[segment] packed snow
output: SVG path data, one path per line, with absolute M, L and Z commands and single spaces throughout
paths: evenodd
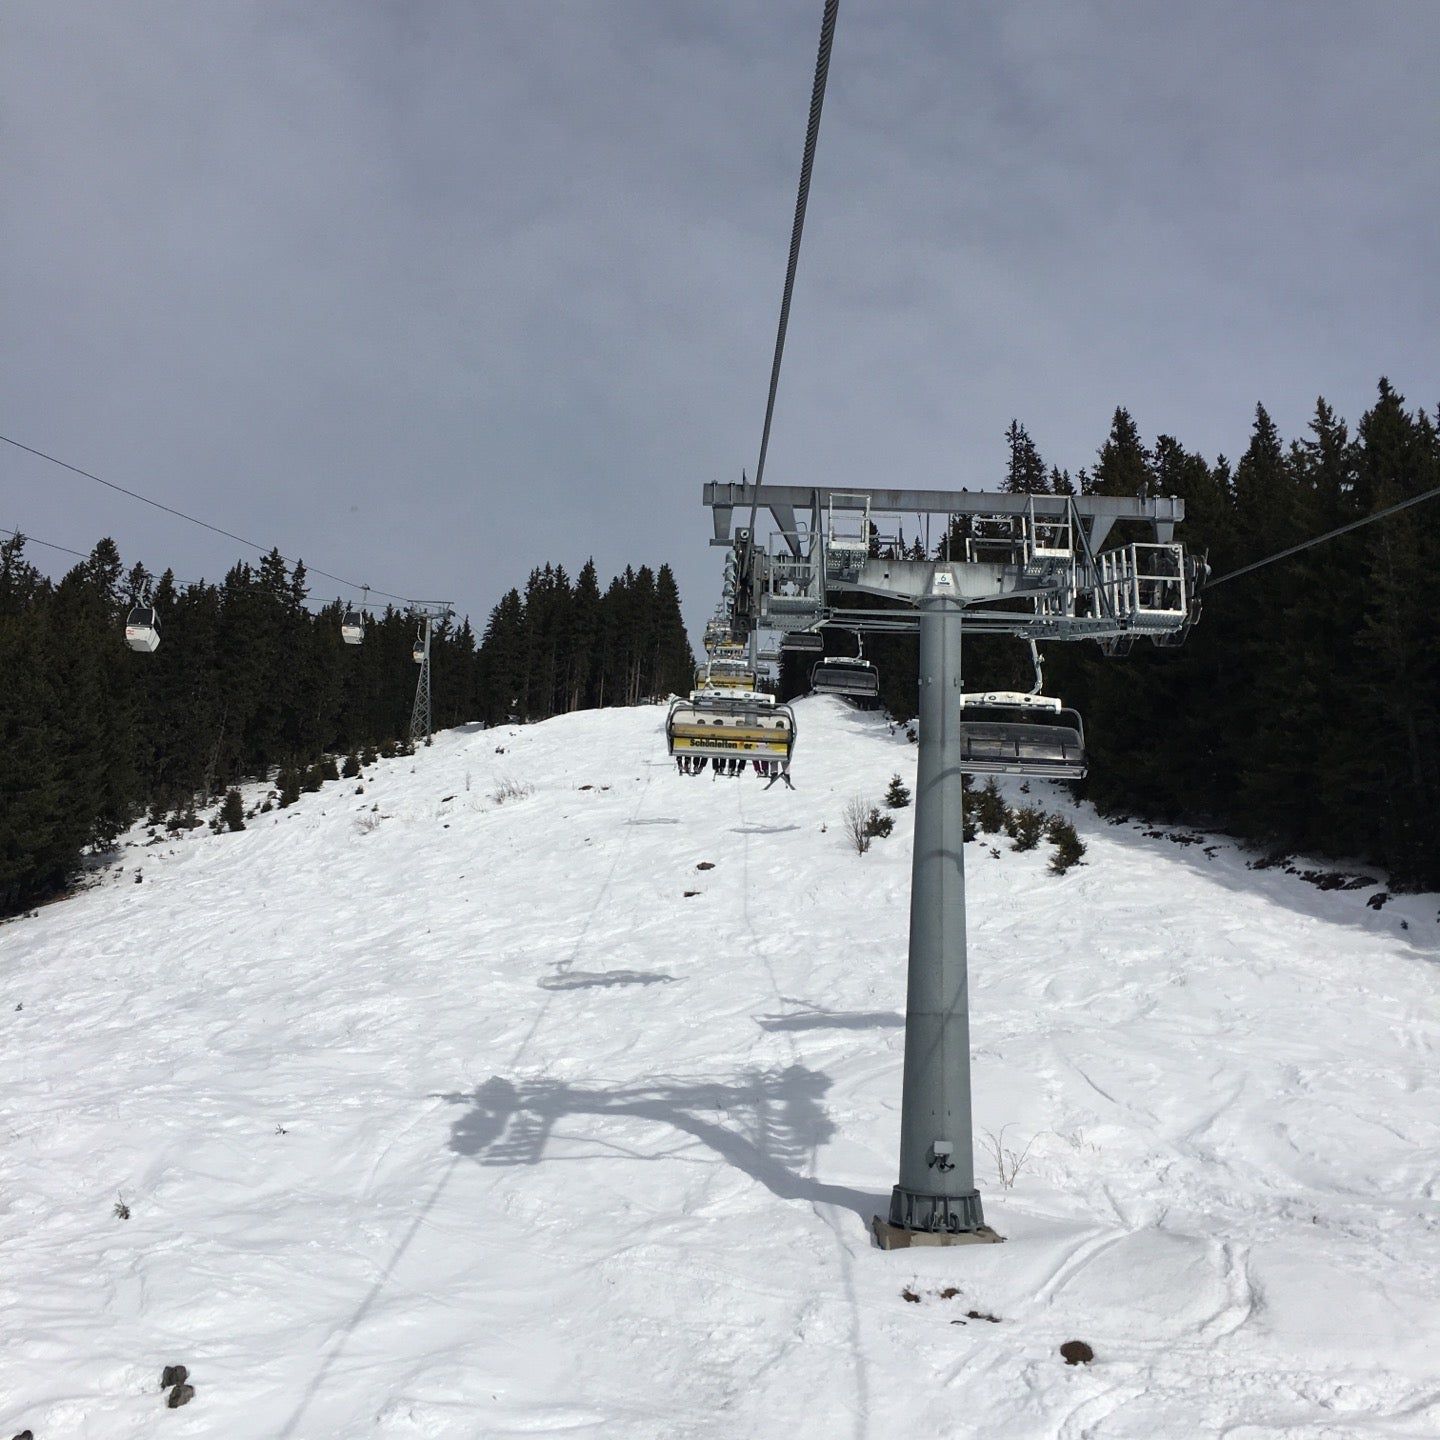
M 846 845 L 841 811 L 856 793 L 878 801 L 892 772 L 913 783 L 915 749 L 877 715 L 816 698 L 800 704 L 795 790 L 673 772 L 657 707 L 579 714 L 528 727 L 448 732 L 427 749 L 253 819 L 245 833 L 132 839 L 93 888 L 1 928 L 0 1436 L 30 1428 L 37 1439 L 597 1436 L 642 1440 L 935 1436 L 1307 1438 L 1440 1435 L 1440 1042 L 1437 898 L 1320 890 L 1219 840 L 1189 845 L 1096 817 L 1038 783 L 1031 799 L 1074 814 L 1089 852 L 1065 877 L 995 836 L 967 846 L 979 1185 L 1004 1245 L 880 1252 L 867 1227 L 896 1177 L 912 810 L 863 857 Z M 195 1399 L 165 1411 L 159 1374 L 188 1365 Z M 1094 1349 L 1093 1364 L 1067 1366 L 1058 1348 L 1077 1339 Z

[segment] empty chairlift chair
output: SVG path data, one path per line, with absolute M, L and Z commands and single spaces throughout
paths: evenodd
M 1083 778 L 1087 770 L 1083 723 L 1077 710 L 1065 708 L 1057 698 L 1016 692 L 989 692 L 962 695 L 961 726 L 962 770 L 968 774 L 1029 776 L 1070 780 Z
M 795 631 L 784 634 L 780 647 L 785 652 L 816 654 L 822 654 L 824 649 L 824 639 L 817 631 Z
M 849 698 L 875 698 L 879 693 L 879 673 L 875 666 L 862 658 L 842 657 L 829 657 L 816 663 L 811 670 L 811 689 L 822 694 L 833 694 Z

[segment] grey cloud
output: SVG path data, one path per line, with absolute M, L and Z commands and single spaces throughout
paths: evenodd
M 452 595 L 477 618 L 536 561 L 674 561 L 694 622 L 718 590 L 698 486 L 754 466 L 814 47 L 816 3 L 216 4 L 25 0 L 8 8 L 0 64 L 4 166 L 2 419 L 6 432 L 332 569 L 409 593 Z M 1418 403 L 1436 399 L 1440 287 L 1436 266 L 1439 6 L 1413 4 L 846 4 L 841 18 L 771 461 L 771 478 L 983 484 L 997 475 L 1006 423 L 1022 417 L 1050 461 L 1087 464 L 1117 403 L 1210 454 L 1242 446 L 1256 399 L 1296 434 L 1320 392 L 1354 418 L 1382 371 Z M 78 547 L 109 531 L 127 556 L 216 576 L 235 558 L 234 547 L 15 454 L 0 461 L 0 522 Z

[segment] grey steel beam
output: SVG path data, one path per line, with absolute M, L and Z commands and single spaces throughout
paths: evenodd
M 761 485 L 758 505 L 774 513 L 775 508 L 825 510 L 835 496 L 837 509 L 862 509 L 852 501 L 868 497 L 872 513 L 1021 515 L 1029 513 L 1032 503 L 1036 514 L 1061 519 L 1071 504 L 1082 518 L 1106 522 L 1106 531 L 1118 520 L 1138 520 L 1159 525 L 1172 525 L 1184 520 L 1184 500 L 1178 497 L 1137 498 L 1094 495 L 1080 496 L 1036 495 L 964 490 L 868 489 L 787 485 Z M 754 500 L 755 486 L 711 481 L 703 489 L 703 503 L 715 511 L 716 537 L 730 534 L 729 511 L 741 506 L 747 514 Z

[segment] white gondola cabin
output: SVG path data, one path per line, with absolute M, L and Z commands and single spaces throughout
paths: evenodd
M 160 638 L 158 619 L 153 604 L 135 605 L 128 614 L 124 632 L 126 643 L 132 650 L 143 653 L 152 653 L 158 649 Z
M 358 645 L 363 642 L 365 629 L 363 612 L 352 607 L 346 609 L 343 615 L 341 625 L 341 636 L 344 643 L 351 645 Z

